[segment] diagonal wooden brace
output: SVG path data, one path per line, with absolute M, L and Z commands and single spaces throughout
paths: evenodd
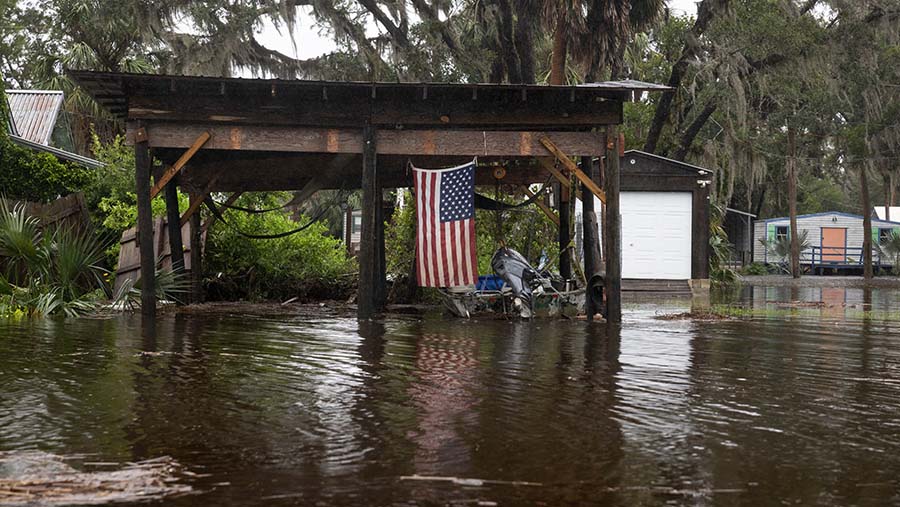
M 196 212 L 197 212 L 202 205 L 206 196 L 211 192 L 219 176 L 217 175 L 211 178 L 204 189 L 203 192 L 194 196 L 199 195 L 199 198 L 192 198 L 190 205 L 186 212 L 181 216 L 180 221 L 181 226 L 183 226 L 189 221 L 191 216 Z
M 211 137 L 209 132 L 203 132 L 194 142 L 186 152 L 171 166 L 166 169 L 160 178 L 151 189 L 150 196 L 151 200 L 156 197 L 169 181 L 171 181 L 187 163 L 202 147 Z
M 549 172 L 566 188 L 571 188 L 571 180 L 561 173 L 550 160 L 549 158 L 543 157 L 538 157 L 537 159 L 540 164 L 543 168 Z
M 558 227 L 560 222 L 558 216 L 545 204 L 539 200 L 533 201 L 553 223 Z M 523 194 L 530 198 L 536 195 L 526 186 L 522 186 L 521 190 Z
M 593 180 L 577 167 L 577 165 L 548 138 L 544 137 L 539 140 L 549 152 L 554 155 L 567 170 L 572 174 L 587 188 L 605 204 L 606 200 L 605 192 L 596 185 Z

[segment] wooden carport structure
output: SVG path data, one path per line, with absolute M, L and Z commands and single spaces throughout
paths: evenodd
M 623 121 L 623 103 L 646 91 L 665 91 L 668 87 L 633 81 L 593 83 L 575 86 L 485 84 L 407 83 L 249 79 L 69 71 L 69 75 L 102 105 L 126 123 L 128 140 L 135 144 L 139 231 L 151 230 L 150 197 L 166 191 L 170 228 L 189 217 L 178 217 L 175 185 L 179 185 L 193 197 L 188 214 L 199 235 L 199 205 L 209 192 L 362 188 L 363 216 L 358 298 L 359 318 L 370 318 L 380 310 L 386 298 L 382 202 L 382 189 L 411 186 L 410 162 L 424 168 L 460 164 L 477 156 L 476 185 L 495 185 L 495 168 L 502 165 L 506 174 L 501 183 L 522 185 L 545 182 L 549 171 L 560 179 L 560 221 L 568 224 L 568 189 L 576 176 L 584 191 L 605 193 L 609 243 L 606 263 L 608 318 L 613 322 L 620 320 L 620 222 L 618 214 L 618 156 L 611 156 L 599 190 L 600 175 L 582 173 L 569 157 L 582 157 L 582 167 L 594 168 L 591 159 L 619 153 L 616 126 Z M 153 317 L 155 310 L 152 255 L 142 256 L 143 314 Z M 569 244 L 568 227 L 560 227 L 561 248 Z M 599 259 L 588 259 L 588 275 L 600 269 Z M 165 167 L 152 171 L 151 156 L 161 160 Z M 565 261 L 561 265 L 564 277 L 570 268 Z M 172 252 L 181 252 L 182 244 L 172 245 Z M 180 233 L 169 235 L 180 243 Z

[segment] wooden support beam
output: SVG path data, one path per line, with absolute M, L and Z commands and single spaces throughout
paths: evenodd
M 536 205 L 540 208 L 548 219 L 552 222 L 558 227 L 560 223 L 559 217 L 544 203 L 539 200 L 535 200 L 534 203 Z M 527 186 L 521 186 L 520 189 L 521 191 L 526 197 L 531 198 L 535 195 Z
M 554 163 L 549 159 L 541 157 L 537 159 L 542 167 L 552 174 L 557 180 L 561 184 L 567 188 L 571 188 L 571 183 L 570 179 L 565 177 L 556 167 Z
M 588 197 L 582 201 L 582 238 L 585 278 L 589 282 L 593 276 L 600 273 L 600 252 L 599 233 L 593 198 L 588 189 L 583 187 L 583 195 Z M 594 300 L 595 292 L 588 287 L 586 298 L 586 315 L 588 321 L 592 321 L 594 317 L 601 309 L 602 301 Z M 581 164 L 587 171 L 588 176 L 593 180 L 595 176 L 592 157 L 582 157 Z
M 150 146 L 156 148 L 190 148 L 186 141 L 207 132 L 212 136 L 203 149 L 302 153 L 346 153 L 361 154 L 363 150 L 362 129 L 248 125 L 185 124 L 160 122 L 148 129 Z M 410 130 L 377 130 L 378 155 L 394 155 L 530 157 L 542 155 L 546 151 L 538 140 L 547 136 L 547 132 L 535 131 Z M 596 132 L 560 131 L 549 134 L 555 146 L 569 154 L 600 156 L 598 149 L 603 143 L 602 135 Z M 130 134 L 135 124 L 129 124 Z
M 178 194 L 176 182 L 173 178 L 165 188 L 165 194 L 167 225 L 169 240 L 169 245 L 172 268 L 173 272 L 182 272 L 185 266 L 184 259 L 184 250 L 181 231 L 181 225 L 179 217 Z
M 200 213 L 195 213 L 190 216 L 190 244 L 191 248 L 190 252 L 191 266 L 190 278 L 191 282 L 190 297 L 191 304 L 198 304 L 203 302 L 203 294 L 202 279 L 203 275 L 201 218 Z M 190 205 L 198 207 L 203 203 L 203 196 L 197 195 L 192 195 Z
M 150 196 L 151 200 L 156 197 L 159 193 L 178 173 L 185 165 L 202 147 L 210 138 L 209 132 L 203 132 L 200 136 L 199 135 L 185 153 L 171 166 L 167 168 L 160 178 L 151 189 Z
M 156 309 L 155 278 L 155 263 L 153 223 L 150 194 L 151 157 L 145 131 L 141 129 L 136 133 L 135 156 L 135 177 L 138 217 L 136 237 L 140 251 L 141 279 L 141 312 L 143 317 L 150 320 L 155 319 Z
M 565 168 L 573 175 L 589 190 L 603 202 L 606 203 L 606 196 L 603 190 L 598 187 L 584 172 L 580 170 L 574 162 L 552 141 L 545 136 L 540 139 L 541 144 L 562 163 Z
M 606 264 L 606 274 L 607 322 L 612 323 L 620 323 L 622 318 L 621 309 L 621 278 L 622 256 L 622 238 L 620 204 L 620 160 L 618 146 L 619 141 L 616 126 L 609 126 L 608 130 L 606 148 L 607 149 L 605 183 L 607 194 L 605 221 L 603 227 L 607 229 L 605 236 L 608 242 Z
M 365 149 L 363 153 L 362 176 L 362 223 L 360 243 L 360 249 L 358 257 L 359 267 L 359 275 L 357 305 L 358 320 L 367 320 L 375 316 L 379 310 L 379 272 L 381 268 L 381 261 L 379 251 L 378 227 L 384 227 L 377 222 L 380 214 L 377 209 L 382 205 L 381 198 L 382 194 L 376 162 L 377 131 L 373 126 L 367 126 L 363 131 Z
M 215 175 L 207 184 L 203 192 L 196 194 L 191 194 L 189 207 L 180 219 L 180 223 L 182 226 L 188 222 L 192 216 L 194 214 L 200 209 L 206 196 L 210 193 L 216 182 L 217 178 Z
M 559 190 L 557 202 L 558 202 L 559 216 L 560 221 L 558 229 L 559 267 L 560 276 L 565 280 L 572 279 L 572 266 L 571 257 L 569 251 L 571 240 L 571 231 L 570 229 L 571 217 L 570 195 L 569 188 L 561 185 L 554 188 Z

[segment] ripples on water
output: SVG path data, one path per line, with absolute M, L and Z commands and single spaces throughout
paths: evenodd
M 883 505 L 900 503 L 900 318 L 897 293 L 884 293 L 875 300 L 886 312 L 878 319 L 858 320 L 852 312 L 822 314 L 822 318 L 766 318 L 720 322 L 660 321 L 654 314 L 678 309 L 649 306 L 631 307 L 620 334 L 581 322 L 508 323 L 402 319 L 359 325 L 352 319 L 169 316 L 160 320 L 154 337 L 142 336 L 139 319 L 42 321 L 0 326 L 0 450 L 40 449 L 58 454 L 87 454 L 101 461 L 130 461 L 168 455 L 202 476 L 191 483 L 205 494 L 175 500 L 181 505 L 460 504 L 481 501 L 509 504 L 778 504 Z M 412 475 L 487 479 L 502 482 L 475 487 L 445 482 L 400 479 Z M 764 293 L 747 296 L 760 305 L 786 295 Z M 542 485 L 506 485 L 501 481 L 528 481 Z

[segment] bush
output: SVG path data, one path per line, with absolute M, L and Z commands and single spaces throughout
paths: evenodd
M 755 262 L 744 267 L 741 271 L 743 275 L 747 275 L 756 276 L 765 275 L 769 274 L 769 268 L 763 263 Z
M 320 221 L 295 234 L 278 239 L 253 239 L 243 236 L 239 232 L 260 235 L 281 233 L 296 229 L 308 220 L 302 216 L 299 222 L 292 220 L 287 211 L 278 211 L 261 214 L 250 214 L 238 211 L 231 211 L 224 215 L 227 224 L 218 221 L 211 227 L 207 237 L 205 271 L 210 278 L 208 295 L 212 299 L 267 299 L 283 300 L 293 297 L 328 298 L 342 298 L 347 296 L 352 288 L 352 275 L 355 270 L 355 262 L 349 258 L 341 241 L 327 235 L 327 226 Z M 244 207 L 271 208 L 290 198 L 284 193 L 247 194 L 238 199 L 237 205 Z
M 64 228 L 59 228 L 53 231 L 41 228 L 38 219 L 26 215 L 23 204 L 10 209 L 3 200 L 0 204 L 0 267 L 3 273 L 0 277 L 0 315 L 7 317 L 56 314 L 77 315 L 94 309 L 97 304 L 97 289 L 101 289 L 101 295 L 107 291 L 106 272 L 101 266 L 103 247 L 91 233 Z
M 110 245 L 105 252 L 106 263 L 111 268 L 115 268 L 120 247 L 119 240 L 123 232 L 137 223 L 137 199 L 134 191 L 135 181 L 134 149 L 126 145 L 124 136 L 117 136 L 107 144 L 102 143 L 96 133 L 92 133 L 92 151 L 97 160 L 104 162 L 104 166 L 93 171 L 90 181 L 84 186 L 85 199 L 94 227 L 101 238 Z M 164 199 L 161 195 L 151 201 L 152 213 L 154 217 L 165 216 L 166 210 Z M 179 191 L 179 212 L 185 212 L 189 204 L 189 197 Z
M 7 131 L 8 112 L 6 96 L 0 84 L 0 188 L 7 197 L 24 200 L 46 202 L 79 189 L 91 180 L 91 170 L 72 164 L 60 162 L 54 156 L 17 145 L 10 140 Z

